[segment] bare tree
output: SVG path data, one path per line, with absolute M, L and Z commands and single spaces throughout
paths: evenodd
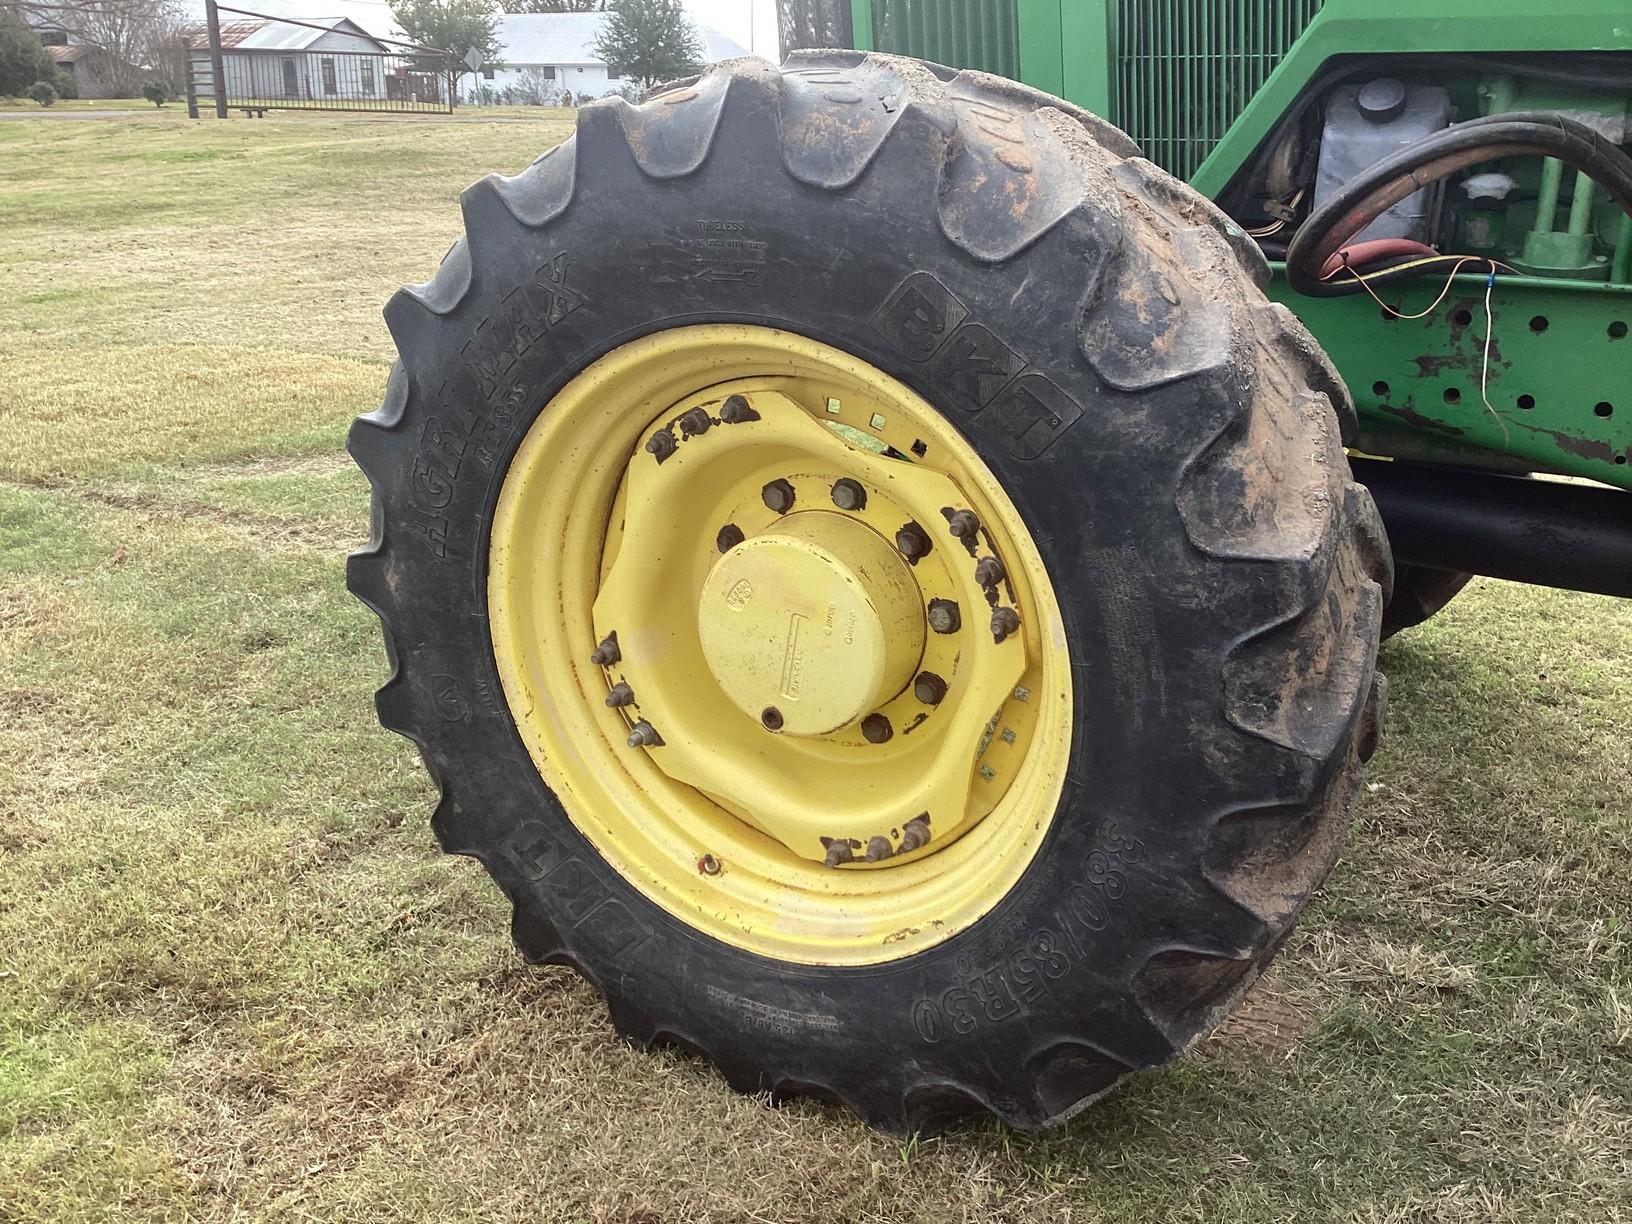
M 139 97 L 142 85 L 156 74 L 168 75 L 176 71 L 185 20 L 177 0 L 14 0 L 13 8 L 38 20 L 64 28 L 73 43 L 95 50 L 94 72 L 111 96 Z

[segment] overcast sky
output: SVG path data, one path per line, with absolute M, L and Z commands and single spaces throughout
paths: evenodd
M 774 61 L 778 58 L 779 48 L 775 19 L 775 0 L 684 0 L 686 6 L 700 22 L 711 26 L 754 52 Z M 390 34 L 392 23 L 387 0 L 218 0 L 218 3 L 232 3 L 243 9 L 272 15 L 348 17 L 375 34 Z M 202 0 L 189 0 L 188 7 L 202 15 Z

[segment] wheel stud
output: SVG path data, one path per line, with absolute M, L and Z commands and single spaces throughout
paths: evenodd
M 832 485 L 831 496 L 834 503 L 841 510 L 854 512 L 863 509 L 868 501 L 865 489 L 855 480 L 848 478 L 841 478 Z
M 699 407 L 689 410 L 679 418 L 679 425 L 683 436 L 688 438 L 705 433 L 713 423 L 705 410 Z
M 663 742 L 653 726 L 644 719 L 634 723 L 625 743 L 630 747 L 651 747 L 662 746 Z
M 978 532 L 980 526 L 979 521 L 974 513 L 966 509 L 961 509 L 947 514 L 949 530 L 954 537 L 964 540 L 972 540 Z
M 828 842 L 824 864 L 829 867 L 833 867 L 854 861 L 854 848 L 848 840 L 833 840 Z
M 591 655 L 590 660 L 593 665 L 605 667 L 621 662 L 621 653 L 618 645 L 616 632 L 611 632 L 598 645 Z
M 958 631 L 961 627 L 961 615 L 958 604 L 951 600 L 937 598 L 929 601 L 927 615 L 929 627 L 938 634 L 950 634 Z
M 882 836 L 874 836 L 868 840 L 865 857 L 868 862 L 877 862 L 891 857 L 894 851 L 888 839 Z
M 860 728 L 863 736 L 869 743 L 878 744 L 886 742 L 893 737 L 893 728 L 887 717 L 878 713 L 872 713 L 861 720 Z
M 910 563 L 915 563 L 931 551 L 932 543 L 926 532 L 915 522 L 909 522 L 896 531 L 895 540 L 898 551 Z
M 631 686 L 624 682 L 619 682 L 612 687 L 605 700 L 606 706 L 614 708 L 620 708 L 632 704 L 635 696 Z
M 698 860 L 698 869 L 701 874 L 712 876 L 720 874 L 721 868 L 720 862 L 713 854 L 705 854 Z
M 977 563 L 974 576 L 977 583 L 984 588 L 992 588 L 1004 581 L 1006 574 L 1004 567 L 999 559 L 994 556 L 987 556 L 980 559 Z
M 1020 625 L 1020 619 L 1018 614 L 1013 608 L 1005 607 L 1000 607 L 993 610 L 990 624 L 995 642 L 1000 643 L 1019 629 Z
M 907 822 L 903 829 L 901 842 L 898 852 L 904 854 L 920 848 L 930 840 L 929 819 L 927 812 Z
M 784 716 L 775 706 L 765 707 L 762 712 L 761 719 L 762 725 L 768 730 L 774 732 L 778 731 L 784 726 Z
M 725 400 L 720 410 L 719 417 L 723 423 L 732 424 L 761 419 L 758 413 L 751 408 L 747 399 L 741 395 L 732 395 Z
M 939 704 L 945 697 L 947 690 L 947 682 L 935 673 L 926 671 L 920 673 L 916 678 L 913 685 L 914 696 L 923 704 L 934 706 Z
M 671 433 L 665 428 L 654 434 L 646 443 L 645 450 L 653 455 L 660 464 L 673 454 L 677 446 L 677 442 Z
M 744 541 L 744 532 L 734 524 L 728 523 L 719 530 L 716 537 L 716 546 L 719 552 L 723 554 Z
M 787 480 L 779 478 L 765 485 L 762 489 L 762 499 L 765 505 L 775 513 L 786 514 L 794 504 L 796 495 L 793 487 Z

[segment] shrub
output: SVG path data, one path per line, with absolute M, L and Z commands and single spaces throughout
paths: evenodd
M 30 83 L 50 76 L 56 67 L 35 32 L 7 7 L 0 7 L 0 96 L 26 95 Z
M 78 97 L 77 86 L 71 72 L 66 69 L 58 68 L 49 80 L 57 92 L 59 99 L 74 99 Z
M 149 80 L 143 84 L 141 92 L 143 97 L 161 109 L 171 94 L 170 88 L 167 83 L 155 80 Z
M 25 96 L 35 101 L 42 107 L 50 107 L 58 98 L 57 90 L 48 82 L 43 80 L 34 82 L 25 92 Z

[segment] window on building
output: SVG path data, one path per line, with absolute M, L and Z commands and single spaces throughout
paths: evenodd
M 481 70 L 482 78 L 490 81 L 495 79 L 495 69 L 491 66 L 484 66 Z
M 46 46 L 68 46 L 68 36 L 65 30 L 58 28 L 43 29 L 38 32 L 41 43 Z
M 375 97 L 375 70 L 372 61 L 365 60 L 360 66 L 362 94 L 366 97 Z
M 325 58 L 320 61 L 321 80 L 324 94 L 332 96 L 338 93 L 335 61 L 331 58 Z
M 557 75 L 556 67 L 552 66 L 541 66 L 538 70 L 542 78 L 548 80 L 555 80 Z

